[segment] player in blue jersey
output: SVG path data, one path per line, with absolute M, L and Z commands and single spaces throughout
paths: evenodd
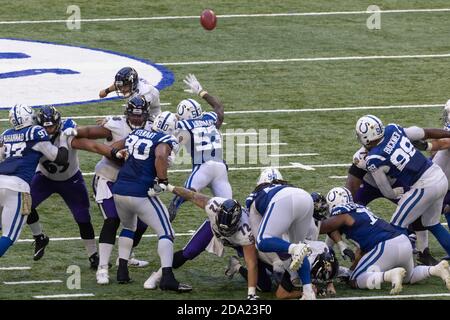
M 348 171 L 346 186 L 352 194 L 355 203 L 366 206 L 374 200 L 380 198 L 385 198 L 383 194 L 382 194 L 373 178 L 366 168 L 366 159 L 368 151 L 365 147 L 361 147 L 353 156 L 353 162 Z M 410 238 L 415 244 L 415 250 L 417 253 L 417 261 L 422 264 L 427 265 L 435 265 L 439 262 L 432 256 L 428 244 L 428 231 L 422 226 L 421 226 L 420 219 L 417 220 L 409 226 L 409 230 L 411 231 Z M 402 185 L 394 179 L 390 178 L 389 182 L 392 186 L 392 188 L 403 187 L 406 192 L 409 188 Z M 386 199 L 396 204 L 398 203 L 398 199 Z
M 302 299 L 315 299 L 315 294 L 312 287 L 310 274 L 311 270 L 307 257 L 310 253 L 310 248 L 306 245 L 305 240 L 310 239 L 316 240 L 318 231 L 313 219 L 314 204 L 311 195 L 305 191 L 289 184 L 285 180 L 274 179 L 270 175 L 263 172 L 259 180 L 255 189 L 246 200 L 246 205 L 250 212 L 250 217 L 262 217 L 257 234 L 256 241 L 258 250 L 264 252 L 275 252 L 281 254 L 290 254 L 292 258 L 289 268 L 294 271 L 298 271 L 303 287 L 303 292 Z M 283 237 L 286 233 L 288 237 L 287 241 Z M 266 171 L 270 172 L 274 170 L 270 168 Z M 279 175 L 279 171 L 275 174 Z
M 44 106 L 37 112 L 37 123 L 46 130 L 52 144 L 59 147 L 59 137 L 63 134 L 68 136 L 68 161 L 66 165 L 60 166 L 44 156 L 40 160 L 31 184 L 32 207 L 27 222 L 35 239 L 35 253 L 33 259 L 38 260 L 43 256 L 45 248 L 49 241 L 48 237 L 43 234 L 37 209 L 39 205 L 55 193 L 60 195 L 69 208 L 77 224 L 87 252 L 91 268 L 96 269 L 98 265 L 98 256 L 94 231 L 89 210 L 90 205 L 88 193 L 84 179 L 80 170 L 77 150 L 84 150 L 100 154 L 112 158 L 116 152 L 110 147 L 88 139 L 76 137 L 77 133 L 76 124 L 71 118 L 62 120 L 60 112 L 54 106 Z
M 366 207 L 354 203 L 350 191 L 345 188 L 332 188 L 327 195 L 327 200 L 331 216 L 322 222 L 319 233 L 326 233 L 338 231 L 356 243 L 358 247 L 355 261 L 351 269 L 350 283 L 354 288 L 369 289 L 380 289 L 383 282 L 390 282 L 392 286 L 391 294 L 398 294 L 402 289 L 402 283 L 415 283 L 431 276 L 439 277 L 445 282 L 446 286 L 450 291 L 450 274 L 448 262 L 444 260 L 435 266 L 414 266 L 411 243 L 405 232 L 376 216 Z
M 425 129 L 417 127 L 402 128 L 394 123 L 384 127 L 380 119 L 371 115 L 360 117 L 356 124 L 356 131 L 359 141 L 368 151 L 366 162 L 366 168 L 370 172 L 382 194 L 386 197 L 392 199 L 399 199 L 397 208 L 392 217 L 391 223 L 398 228 L 405 229 L 419 218 L 422 226 L 431 231 L 443 248 L 450 254 L 450 233 L 440 223 L 440 217 L 443 200 L 448 188 L 448 181 L 440 167 L 433 163 L 414 147 L 411 141 L 432 138 L 450 138 L 450 132 L 440 129 Z M 392 188 L 389 182 L 389 178 L 395 179 L 403 186 L 410 188 L 406 193 L 403 187 Z
M 0 137 L 0 157 L 2 161 L 0 164 L 0 194 L 1 220 L 2 237 L 0 239 L 0 256 L 3 256 L 8 249 L 19 237 L 23 226 L 26 220 L 26 216 L 30 214 L 31 204 L 30 185 L 40 158 L 44 155 L 49 159 L 59 165 L 67 165 L 68 155 L 67 136 L 62 134 L 59 138 L 59 148 L 51 144 L 48 134 L 43 127 L 35 125 L 36 117 L 33 109 L 24 105 L 16 105 L 9 110 L 9 121 L 13 128 L 6 130 Z
M 184 91 L 196 94 L 205 99 L 215 112 L 203 112 L 199 103 L 192 99 L 187 99 L 180 102 L 177 108 L 177 116 L 179 120 L 177 126 L 177 135 L 181 144 L 186 146 L 192 160 L 192 171 L 185 183 L 184 187 L 199 192 L 209 186 L 214 196 L 228 199 L 232 198 L 232 189 L 228 180 L 227 167 L 223 159 L 223 147 L 221 135 L 219 130 L 224 118 L 224 108 L 217 98 L 205 91 L 194 75 L 188 75 L 184 81 L 189 88 Z M 193 259 L 203 252 L 213 238 L 210 222 L 206 219 L 182 250 L 176 251 L 174 259 L 174 267 L 180 267 L 187 261 Z M 175 196 L 169 206 L 169 213 L 173 221 L 179 208 L 184 201 L 181 197 Z
M 125 140 L 124 145 L 127 149 L 128 157 L 121 169 L 112 190 L 117 211 L 123 227 L 119 237 L 119 264 L 117 272 L 117 279 L 119 283 L 127 283 L 131 281 L 128 271 L 128 261 L 131 251 L 138 218 L 152 228 L 158 234 L 158 253 L 160 257 L 162 269 L 162 278 L 160 284 L 161 290 L 171 290 L 181 292 L 192 291 L 191 287 L 180 283 L 176 280 L 172 270 L 174 232 L 170 223 L 167 209 L 158 197 L 167 188 L 168 182 L 167 170 L 169 165 L 168 158 L 173 150 L 179 148 L 176 138 L 172 136 L 176 125 L 176 116 L 168 111 L 162 113 L 156 118 L 151 131 L 143 129 L 137 129 L 131 132 Z

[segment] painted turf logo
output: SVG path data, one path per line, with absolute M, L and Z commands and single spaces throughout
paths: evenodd
M 65 105 L 89 103 L 103 101 L 107 99 L 99 99 L 98 94 L 99 90 L 112 82 L 117 71 L 124 66 L 129 66 L 136 69 L 140 77 L 144 78 L 160 90 L 173 84 L 174 76 L 172 72 L 163 66 L 155 64 L 149 61 L 115 52 L 105 50 L 37 41 L 14 39 L 0 39 L 0 87 L 4 91 L 0 95 L 0 109 L 8 109 L 17 104 L 26 104 L 32 106 L 51 105 Z M 109 100 L 119 97 L 107 98 Z

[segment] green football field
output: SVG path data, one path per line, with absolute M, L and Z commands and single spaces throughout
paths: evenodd
M 278 160 L 283 177 L 310 192 L 315 191 L 326 193 L 331 187 L 344 185 L 348 166 L 359 145 L 353 132 L 357 118 L 369 113 L 378 116 L 386 124 L 392 122 L 405 126 L 441 127 L 442 107 L 450 96 L 449 72 L 450 68 L 450 10 L 432 10 L 450 8 L 449 1 L 381 0 L 375 4 L 387 13 L 381 13 L 380 29 L 368 29 L 366 8 L 375 3 L 366 0 L 318 1 L 230 1 L 135 0 L 127 2 L 77 0 L 82 19 L 111 18 L 106 21 L 82 21 L 80 30 L 68 30 L 65 23 L 67 6 L 74 4 L 70 1 L 44 0 L 27 0 L 3 3 L 0 13 L 0 38 L 14 38 L 45 41 L 96 48 L 123 53 L 165 65 L 175 76 L 174 84 L 160 92 L 164 110 L 175 111 L 178 102 L 187 97 L 182 80 L 189 73 L 195 74 L 205 89 L 222 100 L 226 111 L 223 132 L 232 134 L 236 128 L 251 134 L 244 136 L 224 135 L 226 147 L 236 146 L 234 157 L 228 158 L 230 180 L 235 198 L 242 202 L 253 189 L 261 167 L 268 166 L 262 159 L 252 162 L 236 163 L 237 157 L 264 151 L 265 146 L 237 148 L 237 144 L 268 143 L 267 154 L 280 155 L 269 158 L 273 161 Z M 143 289 L 143 283 L 159 266 L 155 237 L 149 229 L 136 251 L 137 257 L 151 261 L 146 269 L 129 269 L 134 282 L 125 286 L 113 282 L 107 286 L 97 285 L 81 240 L 69 239 L 79 237 L 78 228 L 62 199 L 55 195 L 38 207 L 44 231 L 52 239 L 44 256 L 38 263 L 32 260 L 33 251 L 31 230 L 25 225 L 19 241 L 0 259 L 0 299 L 33 299 L 37 296 L 91 294 L 84 299 L 245 299 L 247 290 L 246 282 L 237 275 L 230 281 L 224 274 L 228 259 L 234 252 L 227 248 L 224 259 L 205 253 L 174 272 L 177 278 L 194 286 L 192 293 L 183 295 Z M 61 107 L 62 116 L 74 117 L 79 125 L 94 124 L 97 116 L 122 114 L 121 100 Z M 173 225 L 176 232 L 175 250 L 181 249 L 206 215 L 187 202 L 181 208 Z M 414 299 L 444 299 L 450 296 L 440 280 L 432 279 L 422 283 L 404 287 L 402 294 Z M 338 282 L 338 297 L 389 296 L 389 289 L 386 285 L 380 290 L 353 290 Z M 80 164 L 91 195 L 92 172 L 100 156 L 80 151 Z M 204 8 L 211 8 L 219 15 L 217 28 L 206 32 L 201 26 L 198 17 Z M 388 220 L 395 208 L 388 200 L 377 200 L 370 205 L 373 211 Z M 81 267 L 81 288 L 70 290 L 66 283 L 71 274 L 66 271 L 71 264 Z M 180 164 L 168 175 L 172 184 L 181 185 L 188 175 L 189 164 Z M 104 220 L 91 197 L 91 214 L 97 236 Z M 446 254 L 430 234 L 431 251 L 438 259 Z M 2 131 L 8 127 L 8 111 L 0 111 L 0 127 Z M 134 18 L 139 17 L 176 17 L 144 20 L 125 19 L 118 21 L 112 18 Z M 106 78 L 97 85 L 99 90 L 107 86 L 113 79 Z M 36 23 L 29 20 L 62 20 L 58 22 Z M 58 280 L 50 283 L 7 283 Z M 30 267 L 23 270 L 2 270 L 11 267 Z M 261 294 L 262 299 L 274 299 L 273 294 Z M 163 195 L 162 199 L 168 205 L 171 195 Z M 115 265 L 109 272 L 114 281 L 116 269 Z M 8 88 L 1 87 L 1 95 L 8 95 Z M 268 129 L 269 137 L 264 142 L 264 129 Z M 272 138 L 275 128 L 279 133 L 278 139 Z M 116 248 L 111 259 L 114 263 L 117 256 Z M 206 102 L 202 101 L 203 108 L 208 109 Z

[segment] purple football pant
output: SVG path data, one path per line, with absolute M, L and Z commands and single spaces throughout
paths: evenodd
M 357 191 L 354 197 L 354 202 L 358 204 L 366 206 L 371 202 L 376 199 L 380 198 L 384 198 L 383 194 L 381 192 L 378 188 L 376 188 L 365 182 L 363 182 L 360 187 Z M 399 200 L 387 199 L 396 204 Z
M 183 256 L 185 259 L 192 260 L 205 250 L 208 245 L 212 239 L 213 235 L 210 224 L 209 220 L 205 220 L 204 222 L 197 230 L 183 249 Z
M 63 199 L 70 210 L 74 218 L 77 223 L 90 223 L 91 219 L 89 211 L 90 203 L 87 189 L 84 180 L 80 171 L 78 171 L 73 177 L 65 181 L 54 181 L 49 179 L 39 172 L 34 175 L 31 185 L 32 208 L 35 209 L 45 200 L 55 193 L 59 194 Z

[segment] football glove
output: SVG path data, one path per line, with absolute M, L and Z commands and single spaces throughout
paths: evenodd
M 77 136 L 77 130 L 75 128 L 71 127 L 64 129 L 63 132 L 66 136 Z
M 432 147 L 432 143 L 424 140 L 419 140 L 415 141 L 412 141 L 412 143 L 416 149 L 420 150 L 421 151 L 430 151 Z
M 341 240 L 337 244 L 340 250 L 341 255 L 344 260 L 351 259 L 349 260 L 353 262 L 355 259 L 355 255 L 351 249 L 349 249 L 345 242 Z
M 167 177 L 166 179 L 161 179 L 157 177 L 154 179 L 154 183 L 153 187 L 148 190 L 148 195 L 151 197 L 157 196 L 159 195 L 168 189 L 168 185 L 169 185 Z
M 184 90 L 186 92 L 187 92 L 199 95 L 203 90 L 202 86 L 193 74 L 189 74 L 183 81 L 189 88 Z

